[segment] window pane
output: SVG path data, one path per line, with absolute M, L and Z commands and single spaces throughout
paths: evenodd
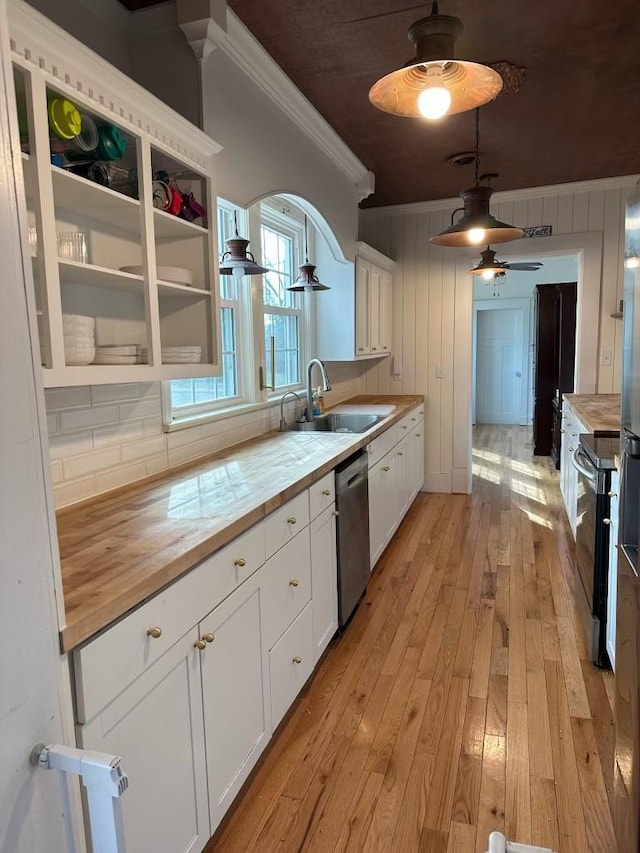
M 293 240 L 287 236 L 263 225 L 261 230 L 262 242 L 263 264 L 271 270 L 263 276 L 263 300 L 266 305 L 282 307 L 295 307 L 295 294 L 285 289 L 292 283 L 293 259 Z
M 266 346 L 265 361 L 267 368 L 268 381 L 271 385 L 271 360 L 270 356 L 271 336 L 275 338 L 276 387 L 299 384 L 300 380 L 299 361 L 299 348 L 298 319 L 296 315 L 265 314 L 265 336 Z

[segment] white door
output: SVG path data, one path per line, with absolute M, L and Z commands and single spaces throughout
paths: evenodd
M 63 853 L 66 849 L 58 773 L 30 768 L 27 756 L 37 742 L 73 744 L 70 686 L 64 660 L 59 654 L 56 586 L 60 576 L 56 573 L 57 546 L 49 480 L 44 399 L 28 321 L 29 312 L 35 328 L 35 308 L 32 297 L 31 263 L 26 244 L 26 210 L 21 188 L 19 145 L 5 0 L 0 1 L 0 137 L 3 146 L 0 158 L 0 255 L 2 259 L 2 284 L 0 291 L 0 397 L 4 402 L 0 437 L 0 587 L 0 721 L 0 851 Z
M 529 344 L 524 330 L 528 328 L 528 317 L 524 307 L 494 307 L 477 311 L 476 352 L 476 422 L 496 424 L 526 424 L 526 365 L 525 342 Z

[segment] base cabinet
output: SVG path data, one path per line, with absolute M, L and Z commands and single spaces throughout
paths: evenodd
M 560 454 L 560 487 L 571 529 L 575 540 L 577 523 L 578 481 L 578 472 L 572 463 L 571 458 L 579 443 L 579 435 L 589 432 L 576 415 L 571 405 L 565 399 L 562 409 L 561 443 Z
M 610 496 L 610 506 L 609 555 L 607 603 L 606 647 L 612 668 L 615 672 L 617 593 L 618 565 L 619 496 L 619 472 L 612 470 Z
M 384 434 L 369 445 L 370 468 L 369 474 L 370 569 L 374 568 L 388 543 L 404 517 L 424 482 L 424 407 L 421 406 L 405 417 L 397 426 L 395 443 L 390 443 L 388 434 Z
M 271 733 L 270 703 L 266 690 L 268 683 L 266 676 L 267 657 L 262 638 L 260 611 L 262 574 L 253 576 L 199 624 L 199 642 L 205 646 L 199 650 L 202 672 L 202 689 L 211 829 L 212 834 L 269 740 Z
M 210 829 L 199 654 L 193 646 L 199 636 L 195 628 L 177 642 L 90 722 L 78 727 L 77 738 L 81 747 L 123 756 L 123 766 L 130 779 L 130 787 L 121 801 L 123 821 L 127 850 L 160 853 L 199 853 L 210 838 Z M 171 816 L 167 821 L 158 818 L 163 815 Z
M 311 522 L 310 531 L 312 590 L 312 612 L 314 655 L 314 663 L 319 660 L 338 628 L 337 567 L 336 540 L 336 520 L 334 507 L 330 506 Z

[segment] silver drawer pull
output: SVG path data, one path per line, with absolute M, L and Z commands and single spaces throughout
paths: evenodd
M 295 517 L 291 517 L 287 518 L 287 523 L 293 525 L 294 525 L 298 522 L 297 521 Z
M 295 664 L 300 664 L 302 663 L 302 659 L 300 656 L 296 656 L 292 658 L 292 662 Z
M 236 558 L 234 561 L 234 565 L 240 567 L 244 567 L 246 564 L 246 560 L 243 558 Z

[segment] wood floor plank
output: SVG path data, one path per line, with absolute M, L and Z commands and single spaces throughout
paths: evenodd
M 614 853 L 610 804 L 614 797 L 612 678 L 588 663 L 573 598 L 576 581 L 573 541 L 558 488 L 558 474 L 544 458 L 533 458 L 529 428 L 481 425 L 474 430 L 474 490 L 471 496 L 420 493 L 370 578 L 366 596 L 346 631 L 334 639 L 318 668 L 283 722 L 205 853 L 318 853 L 376 851 L 394 853 L 486 853 L 490 831 L 501 830 L 515 841 L 547 846 L 561 853 Z

